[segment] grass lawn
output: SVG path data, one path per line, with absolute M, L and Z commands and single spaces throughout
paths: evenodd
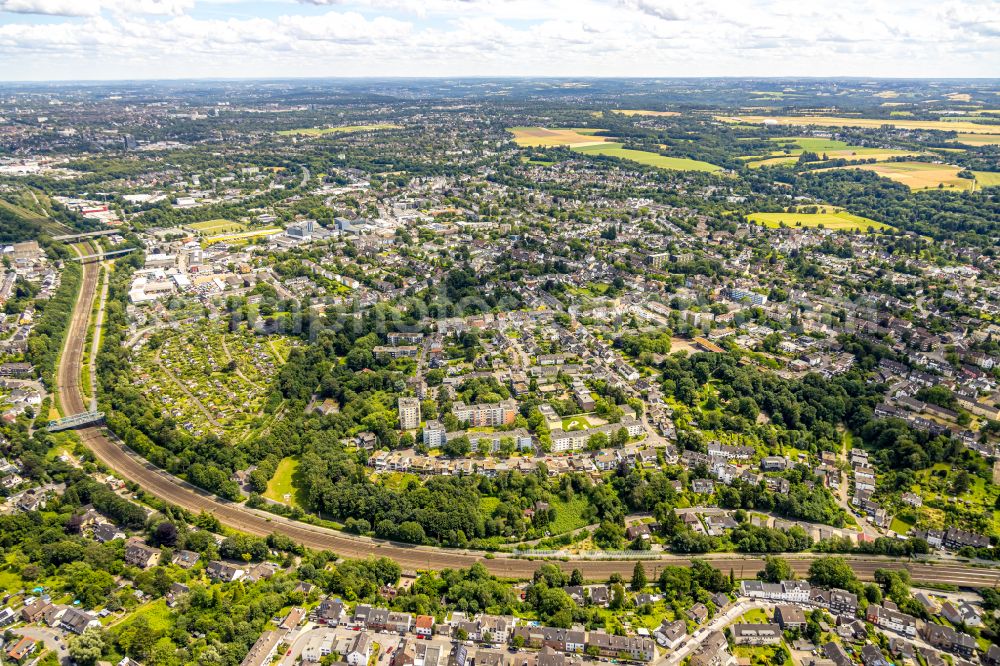
M 562 428 L 564 431 L 583 430 L 590 428 L 590 424 L 586 417 L 581 415 L 567 417 L 562 419 Z
M 775 656 L 780 646 L 761 646 L 757 647 L 751 646 L 734 646 L 733 655 L 741 660 L 745 659 L 749 659 L 751 665 L 760 664 L 771 664 L 775 663 Z
M 302 128 L 289 130 L 279 131 L 278 134 L 284 136 L 321 136 L 331 134 L 344 133 L 390 129 L 400 129 L 402 126 L 386 123 L 377 123 L 375 124 L 357 125 L 322 128 Z
M 850 160 L 863 158 L 883 161 L 894 157 L 911 156 L 920 152 L 853 146 L 843 141 L 812 137 L 783 137 L 771 139 L 779 145 L 780 149 L 773 152 L 766 158 L 748 161 L 748 166 L 754 168 L 784 164 L 792 164 L 798 161 L 798 156 L 805 152 L 815 153 L 821 157 L 825 154 L 828 159 L 843 159 Z
M 748 216 L 749 220 L 769 228 L 778 228 L 782 226 L 791 227 L 817 228 L 821 226 L 826 229 L 855 231 L 864 232 L 870 227 L 877 231 L 892 229 L 891 226 L 831 207 L 824 207 L 822 212 L 810 214 L 798 212 L 754 213 Z
M 576 152 L 592 155 L 600 155 L 634 161 L 641 164 L 669 170 L 681 170 L 711 172 L 720 171 L 721 167 L 705 162 L 686 158 L 670 157 L 646 151 L 627 149 L 620 143 L 608 142 L 601 144 L 570 146 Z
M 1000 186 L 1000 172 L 995 172 L 973 171 L 979 186 L 984 187 Z
M 913 524 L 902 520 L 897 517 L 893 517 L 890 527 L 890 529 L 900 535 L 906 535 L 913 528 Z
M 150 633 L 163 632 L 167 632 L 171 630 L 173 626 L 171 618 L 171 611 L 167 606 L 165 600 L 161 599 L 140 607 L 124 621 L 120 624 L 116 625 L 112 631 L 118 633 L 127 628 L 141 616 L 147 620 L 149 627 Z
M 296 489 L 294 485 L 294 476 L 300 464 L 298 458 L 286 457 L 280 461 L 273 477 L 268 483 L 264 496 L 274 501 L 298 506 L 296 499 Z
M 576 530 L 586 526 L 589 522 L 581 516 L 588 505 L 586 498 L 581 495 L 577 495 L 568 503 L 559 498 L 554 498 L 550 504 L 555 511 L 555 519 L 549 526 L 552 534 L 556 535 Z
M 754 608 L 745 613 L 741 618 L 740 621 L 746 623 L 769 623 L 770 621 L 765 610 L 758 608 Z
M 246 230 L 246 225 L 238 222 L 222 219 L 215 219 L 206 221 L 192 223 L 185 225 L 185 228 L 199 233 L 210 234 L 221 234 Z
M 402 472 L 392 472 L 388 473 L 375 475 L 379 478 L 381 484 L 386 487 L 395 490 L 400 491 L 404 490 L 411 481 L 419 481 L 418 475 Z

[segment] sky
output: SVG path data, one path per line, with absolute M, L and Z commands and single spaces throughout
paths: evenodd
M 441 76 L 667 77 L 722 76 L 1000 77 L 1000 0 L 479 0 L 0 0 L 0 80 L 75 80 L 292 77 Z

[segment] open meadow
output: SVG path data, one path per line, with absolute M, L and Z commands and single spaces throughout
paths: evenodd
M 274 474 L 268 483 L 266 490 L 263 494 L 264 497 L 280 503 L 292 506 L 299 506 L 296 496 L 297 491 L 294 484 L 295 476 L 299 466 L 299 459 L 291 457 L 286 457 L 279 462 Z
M 208 235 L 229 233 L 242 231 L 246 229 L 246 225 L 239 222 L 223 219 L 214 219 L 205 221 L 190 223 L 183 226 L 183 228 L 198 234 Z
M 815 213 L 793 212 L 772 212 L 754 213 L 748 216 L 749 221 L 771 228 L 790 227 L 823 228 L 838 231 L 844 230 L 848 231 L 865 232 L 870 228 L 879 231 L 891 230 L 891 226 L 863 217 L 851 214 L 845 211 L 830 207 L 824 207 Z
M 514 141 L 523 147 L 543 147 L 566 146 L 576 152 L 592 155 L 600 155 L 633 161 L 638 163 L 663 169 L 714 172 L 722 168 L 706 162 L 684 158 L 666 156 L 651 152 L 624 148 L 623 144 L 615 141 L 611 137 L 596 136 L 595 133 L 602 130 L 590 128 L 554 128 L 532 127 L 515 127 L 510 130 L 514 135 Z
M 784 137 L 772 139 L 779 147 L 768 156 L 758 159 L 752 159 L 746 163 L 751 168 L 795 163 L 802 154 L 808 152 L 815 153 L 822 158 L 851 160 L 859 159 L 883 161 L 899 157 L 920 155 L 920 151 L 910 151 L 854 146 L 839 140 L 811 137 Z
M 996 172 L 974 171 L 976 182 L 979 187 L 995 187 L 1000 186 L 1000 172 Z
M 571 147 L 576 152 L 608 156 L 637 162 L 646 165 L 664 169 L 712 172 L 720 171 L 721 167 L 706 162 L 691 159 L 666 156 L 646 151 L 634 150 L 625 148 L 619 143 L 608 142 L 594 145 L 584 145 Z

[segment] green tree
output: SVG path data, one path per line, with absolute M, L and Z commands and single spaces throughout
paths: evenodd
M 862 592 L 862 587 L 855 573 L 847 560 L 842 557 L 830 556 L 816 559 L 811 563 L 808 574 L 810 583 L 824 588 L 841 588 L 858 594 Z
M 70 656 L 79 666 L 93 666 L 101 658 L 105 645 L 103 630 L 95 627 L 90 627 L 83 634 L 70 638 L 67 642 L 67 648 Z
M 775 556 L 767 556 L 765 559 L 765 566 L 763 570 L 758 573 L 758 578 L 766 582 L 773 583 L 777 583 L 784 580 L 793 580 L 794 574 L 788 562 L 783 558 Z
M 631 583 L 631 589 L 636 592 L 643 590 L 648 585 L 648 578 L 644 567 L 641 561 L 637 561 L 634 567 Z

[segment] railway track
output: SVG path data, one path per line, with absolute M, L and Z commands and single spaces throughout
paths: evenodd
M 125 447 L 97 426 L 77 430 L 80 437 L 100 461 L 124 479 L 134 482 L 159 499 L 196 513 L 205 512 L 213 515 L 228 527 L 259 536 L 280 533 L 312 549 L 332 551 L 341 557 L 362 558 L 371 556 L 392 558 L 405 570 L 420 570 L 469 567 L 478 561 L 497 576 L 514 579 L 529 579 L 541 562 L 497 554 L 402 544 L 352 535 L 270 514 L 213 496 L 154 466 Z M 96 295 L 100 264 L 84 263 L 81 291 L 67 335 L 67 343 L 58 368 L 58 389 L 64 413 L 71 414 L 88 410 L 81 391 L 80 376 L 86 330 Z M 851 557 L 852 566 L 860 578 L 872 581 L 876 568 L 906 568 L 915 581 L 971 587 L 995 586 L 1000 584 L 1000 569 L 979 567 L 947 560 L 921 563 L 874 557 Z M 566 569 L 578 568 L 588 580 L 605 580 L 615 571 L 629 577 L 636 560 L 571 560 L 555 562 Z M 752 578 L 764 567 L 763 558 L 756 556 L 743 557 L 713 554 L 700 558 L 725 572 L 732 570 L 737 578 Z M 665 555 L 659 559 L 641 560 L 652 579 L 666 566 L 690 566 L 691 558 Z M 815 555 L 806 554 L 787 557 L 795 573 L 804 576 Z

